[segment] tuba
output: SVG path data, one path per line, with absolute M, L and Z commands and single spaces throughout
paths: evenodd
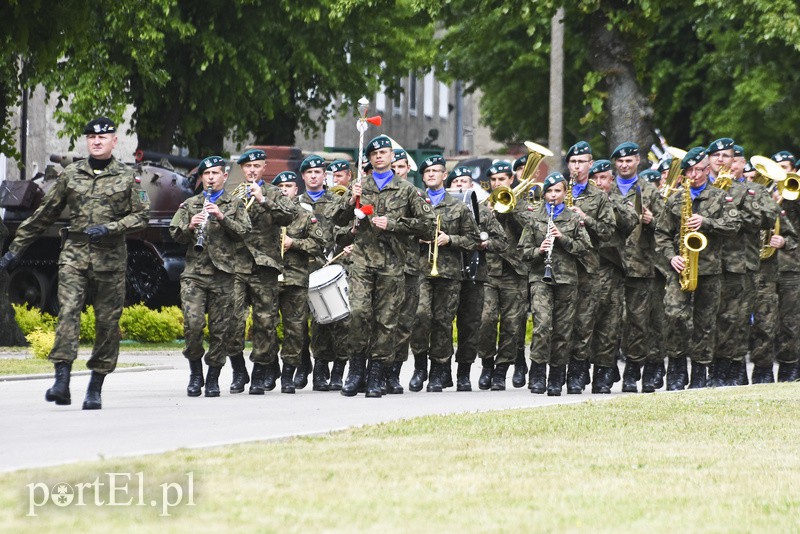
M 800 192 L 800 184 L 795 173 L 788 173 L 774 161 L 769 158 L 762 156 L 753 156 L 750 161 L 754 168 L 758 173 L 754 181 L 769 188 L 776 187 L 780 190 L 782 199 L 779 202 L 786 198 L 790 200 L 797 197 L 798 192 Z M 772 230 L 761 230 L 761 247 L 759 256 L 762 260 L 767 259 L 773 256 L 776 250 L 775 248 L 769 245 L 772 235 L 780 235 L 780 215 L 779 215 Z
M 535 174 L 539 166 L 545 157 L 550 157 L 554 155 L 550 150 L 542 146 L 529 141 L 525 141 L 525 145 L 529 151 L 527 161 L 524 168 L 518 185 L 512 189 L 505 186 L 501 186 L 494 190 L 486 201 L 494 206 L 494 210 L 499 213 L 508 213 L 514 209 L 518 200 L 527 195 L 530 190 L 534 187 Z
M 699 253 L 707 247 L 707 239 L 705 235 L 696 231 L 690 231 L 688 228 L 688 220 L 692 215 L 692 202 L 691 193 L 688 181 L 684 185 L 681 215 L 679 241 L 680 254 L 685 260 L 685 268 L 679 273 L 681 290 L 687 292 L 692 292 L 696 290 L 698 279 L 698 265 Z

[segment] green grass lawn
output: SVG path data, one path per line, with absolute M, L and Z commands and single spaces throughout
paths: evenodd
M 220 532 L 243 526 L 245 531 L 276 532 L 722 532 L 797 532 L 800 520 L 800 384 L 763 386 L 653 395 L 631 395 L 608 401 L 491 413 L 429 417 L 350 430 L 327 436 L 176 452 L 130 459 L 116 459 L 0 475 L 0 529 L 4 532 L 105 531 Z M 108 472 L 143 472 L 147 497 L 160 495 L 160 484 L 185 480 L 185 472 L 193 473 L 195 506 L 176 506 L 169 517 L 160 517 L 158 506 L 60 508 L 50 504 L 36 510 L 37 517 L 28 517 L 28 483 L 90 482 Z M 128 498 L 139 490 L 131 487 Z
M 53 373 L 54 368 L 53 363 L 48 360 L 37 358 L 0 358 L 0 376 L 9 375 L 39 374 L 48 373 Z M 72 371 L 86 371 L 86 360 L 75 360 L 73 364 Z M 137 363 L 119 363 L 118 368 L 139 366 L 144 365 Z

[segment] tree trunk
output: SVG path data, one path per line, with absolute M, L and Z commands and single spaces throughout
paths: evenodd
M 16 321 L 14 309 L 11 306 L 8 296 L 9 278 L 7 271 L 0 271 L 0 346 L 24 346 L 28 344 Z M 0 252 L 2 252 L 5 241 L 8 235 L 8 231 L 4 224 L 0 220 Z
M 603 75 L 608 91 L 606 106 L 608 117 L 606 132 L 609 152 L 621 143 L 627 141 L 634 141 L 642 147 L 642 159 L 645 160 L 647 149 L 653 141 L 652 122 L 653 111 L 646 96 L 642 93 L 631 58 L 628 45 L 620 34 L 615 29 L 607 29 L 608 21 L 602 11 L 598 10 L 590 16 L 589 61 L 593 68 Z
M 285 110 L 276 110 L 274 117 L 270 120 L 262 120 L 254 134 L 255 138 L 254 145 L 276 145 L 293 146 L 296 140 L 295 133 L 299 123 L 297 117 Z

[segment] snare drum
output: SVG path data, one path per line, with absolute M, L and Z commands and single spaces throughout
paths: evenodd
M 329 265 L 309 274 L 309 305 L 316 322 L 320 324 L 329 324 L 347 318 L 350 313 L 348 294 L 348 287 L 345 270 L 341 265 Z

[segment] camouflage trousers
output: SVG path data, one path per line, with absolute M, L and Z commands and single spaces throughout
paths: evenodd
M 420 288 L 420 297 L 411 336 L 411 349 L 414 355 L 428 354 L 429 359 L 434 363 L 447 363 L 453 354 L 453 323 L 459 303 L 459 297 L 460 281 L 441 278 L 424 278 Z
M 398 315 L 402 305 L 405 284 L 403 275 L 390 275 L 372 267 L 362 269 L 353 269 L 350 273 L 350 290 L 349 295 L 351 310 L 350 334 L 349 336 L 350 356 L 366 356 L 375 361 L 391 361 L 396 346 L 395 335 L 399 319 Z
M 513 363 L 516 358 L 520 342 L 524 343 L 525 333 L 524 326 L 527 321 L 527 311 L 528 283 L 526 275 L 519 275 L 514 272 L 504 272 L 503 276 L 490 276 L 489 282 L 485 285 L 483 307 L 481 317 L 481 324 L 478 345 L 478 355 L 483 360 L 494 360 L 496 364 L 505 363 Z M 499 337 L 498 334 L 498 316 L 499 320 Z
M 676 273 L 668 279 L 664 303 L 667 322 L 667 328 L 664 340 L 666 355 L 671 358 L 690 357 L 692 361 L 702 364 L 710 364 L 713 359 L 716 340 L 716 323 L 720 303 L 721 275 L 698 276 L 697 289 L 693 292 L 685 292 L 680 289 L 679 278 Z
M 779 275 L 777 291 L 779 298 L 780 325 L 778 333 L 778 339 L 777 362 L 782 363 L 792 363 L 797 362 L 800 351 L 797 330 L 800 323 L 800 282 L 800 272 L 783 272 Z
M 332 323 L 320 324 L 312 319 L 311 328 L 310 350 L 315 360 L 327 362 L 348 360 L 348 351 L 347 340 L 350 322 L 349 317 Z
M 454 360 L 459 363 L 471 363 L 475 361 L 478 351 L 477 347 L 480 333 L 482 311 L 485 291 L 485 283 L 481 281 L 461 281 L 460 286 L 459 302 L 456 314 L 457 338 L 457 346 Z
M 762 269 L 756 277 L 756 296 L 753 308 L 753 322 L 750 331 L 750 360 L 756 367 L 771 367 L 775 361 L 777 336 L 780 328 L 779 303 L 777 276 L 777 257 L 762 263 Z
M 641 278 L 627 277 L 625 283 L 625 322 L 623 330 L 622 349 L 627 358 L 635 362 L 643 362 L 650 351 L 650 341 L 651 328 L 649 323 L 651 315 L 651 308 L 653 304 L 651 292 L 653 278 Z
M 245 347 L 246 327 L 246 321 L 251 305 L 253 321 L 252 327 L 253 339 L 252 349 L 249 359 L 254 362 L 265 364 L 271 362 L 277 346 L 276 328 L 278 320 L 278 270 L 266 267 L 257 267 L 254 273 L 239 273 L 235 275 L 233 296 L 234 300 L 235 319 L 230 337 L 231 346 L 227 354 L 233 356 L 242 355 Z
M 78 269 L 63 264 L 58 271 L 58 299 L 60 307 L 55 335 L 55 342 L 48 358 L 54 362 L 62 361 L 71 362 L 77 358 L 80 333 L 80 316 L 87 293 L 93 294 L 96 335 L 91 357 L 87 363 L 88 369 L 103 374 L 112 373 L 116 367 L 119 351 L 120 331 L 119 324 L 125 297 L 125 271 L 97 272 L 90 269 Z
M 575 321 L 571 343 L 571 357 L 576 360 L 585 361 L 591 359 L 595 333 L 595 324 L 599 309 L 599 293 L 601 289 L 601 277 L 594 273 L 590 274 L 579 265 L 578 272 L 578 293 L 580 300 L 580 305 L 576 306 Z
M 205 363 L 211 367 L 224 367 L 230 343 L 227 338 L 231 331 L 230 321 L 234 316 L 234 275 L 219 271 L 212 275 L 188 275 L 184 273 L 181 277 L 181 303 L 184 320 L 184 337 L 185 341 L 184 356 L 191 361 L 200 360 L 205 352 Z M 206 324 L 206 314 L 208 315 L 209 347 L 206 353 L 203 344 L 203 330 Z
M 650 318 L 648 332 L 649 344 L 649 348 L 646 359 L 648 361 L 663 364 L 665 356 L 664 349 L 664 335 L 666 328 L 666 316 L 664 306 L 664 301 L 667 279 L 662 275 L 660 271 L 656 270 L 655 276 L 651 279 L 650 312 Z
M 537 281 L 531 285 L 531 306 L 533 317 L 533 336 L 530 351 L 530 359 L 535 363 L 539 364 L 546 363 L 554 367 L 566 365 L 570 359 L 570 342 L 575 321 L 575 313 L 578 290 L 577 285 L 559 284 L 548 284 Z
M 591 363 L 605 367 L 610 367 L 615 365 L 621 331 L 624 300 L 625 277 L 621 270 L 611 264 L 602 264 L 595 277 L 597 282 L 597 289 L 594 294 L 597 304 L 598 316 L 594 326 L 596 330 L 592 340 Z M 584 305 L 586 301 L 581 301 L 579 308 Z
M 281 359 L 287 364 L 296 367 L 300 365 L 301 355 L 308 338 L 308 288 L 294 285 L 279 285 L 279 294 L 278 305 L 283 326 L 283 340 L 280 352 Z M 272 363 L 277 353 L 273 353 L 273 358 L 267 363 Z
M 393 362 L 403 362 L 407 360 L 409 352 L 412 327 L 416 316 L 416 311 L 418 306 L 422 277 L 417 274 L 410 274 L 406 273 L 404 276 L 405 290 L 402 303 L 399 314 L 395 340 L 395 345 Z
M 722 276 L 721 283 L 720 306 L 717 318 L 715 358 L 729 358 L 740 363 L 745 358 L 748 351 L 750 320 L 753 304 L 752 278 L 749 273 L 745 274 L 725 272 Z

